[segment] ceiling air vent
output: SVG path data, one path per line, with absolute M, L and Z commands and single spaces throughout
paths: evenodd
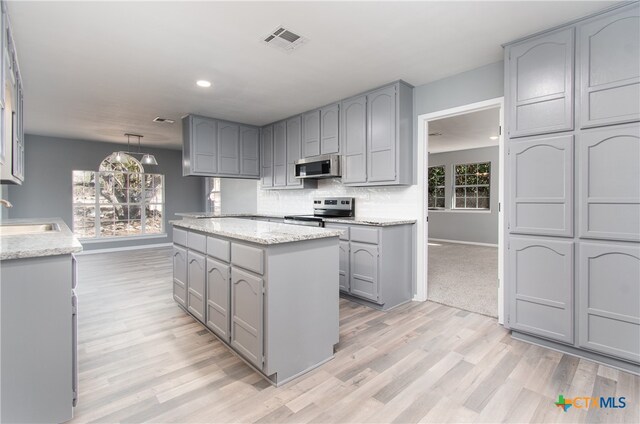
M 309 40 L 281 26 L 280 26 L 263 39 L 263 42 L 271 46 L 287 52 L 290 52 L 308 41 Z
M 171 124 L 175 123 L 175 121 L 171 119 L 165 118 L 157 117 L 153 119 L 153 122 Z

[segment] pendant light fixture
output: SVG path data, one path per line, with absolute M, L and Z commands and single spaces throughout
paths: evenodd
M 142 157 L 140 162 L 144 165 L 158 165 L 157 161 L 153 155 L 148 153 L 141 153 L 141 138 L 144 136 L 142 135 L 130 133 L 125 133 L 125 136 L 127 136 L 127 151 L 120 151 L 114 152 L 115 156 L 114 161 L 118 163 L 124 163 L 126 154 L 142 155 Z M 138 152 L 132 152 L 130 148 L 130 137 L 138 137 Z

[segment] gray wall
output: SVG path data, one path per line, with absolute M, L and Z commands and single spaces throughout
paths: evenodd
M 70 228 L 72 225 L 72 194 L 71 179 L 73 170 L 97 170 L 101 161 L 114 151 L 123 149 L 123 145 L 99 142 L 63 139 L 52 137 L 25 135 L 25 181 L 22 186 L 8 186 L 9 199 L 13 204 L 13 208 L 9 210 L 9 218 L 30 218 L 61 217 Z M 204 210 L 204 196 L 203 179 L 199 177 L 182 177 L 182 163 L 181 151 L 164 149 L 144 148 L 154 154 L 160 166 L 148 167 L 148 171 L 165 175 L 165 223 L 166 237 L 156 238 L 83 244 L 85 250 L 89 250 L 171 242 L 171 227 L 167 220 L 176 219 L 175 212 L 196 211 Z
M 223 178 L 220 183 L 221 209 L 221 213 L 227 214 L 250 213 L 257 213 L 257 190 L 258 180 L 238 179 L 233 179 Z
M 445 194 L 446 210 L 442 211 L 431 210 L 428 212 L 429 220 L 428 230 L 430 239 L 440 239 L 492 244 L 498 244 L 498 193 L 499 171 L 499 147 L 490 147 L 439 153 L 429 155 L 429 166 L 445 165 Z M 453 165 L 460 164 L 491 161 L 490 204 L 490 211 L 459 211 L 451 209 L 453 190 Z

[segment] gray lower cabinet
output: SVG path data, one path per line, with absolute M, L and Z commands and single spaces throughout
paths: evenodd
M 205 298 L 206 276 L 206 265 L 205 256 L 190 249 L 187 254 L 187 276 L 188 280 L 187 289 L 187 310 L 193 314 L 200 322 L 205 323 Z
M 206 325 L 223 340 L 230 343 L 230 316 L 229 312 L 230 302 L 230 266 L 220 261 L 208 257 L 206 260 L 206 281 L 207 285 L 206 292 Z
M 273 124 L 273 187 L 285 187 L 287 184 L 287 143 L 286 122 L 283 121 Z
M 218 171 L 220 174 L 231 175 L 238 175 L 240 172 L 240 125 L 230 122 L 218 121 L 217 134 L 219 150 L 219 162 Z
M 351 183 L 365 183 L 367 180 L 367 111 L 366 113 L 367 101 L 366 96 L 360 96 L 355 98 L 343 101 L 340 108 L 341 115 L 340 120 L 340 137 L 342 145 L 343 164 L 342 171 L 342 182 L 346 184 Z
M 307 158 L 310 157 L 320 155 L 320 113 L 319 109 L 314 111 L 308 112 L 302 115 L 302 141 L 303 157 Z
M 233 268 L 231 272 L 231 345 L 235 348 L 249 361 L 260 369 L 263 365 L 263 279 L 239 269 Z
M 640 363 L 640 247 L 636 244 L 619 244 L 589 243 L 579 243 L 579 284 L 578 288 L 579 346 L 600 353 Z
M 258 128 L 241 125 L 240 128 L 240 157 L 241 161 L 240 166 L 240 174 L 260 177 L 260 132 Z
M 339 244 L 340 253 L 339 254 L 339 286 L 340 290 L 348 293 L 350 290 L 350 247 L 348 241 L 340 241 Z
M 350 293 L 377 303 L 379 300 L 378 288 L 379 284 L 378 278 L 379 258 L 378 246 L 354 242 L 350 242 Z
M 633 6 L 616 10 L 597 17 L 578 25 L 578 49 L 580 60 L 580 126 L 583 128 L 631 122 L 640 120 L 640 9 L 637 2 Z
M 261 187 L 266 188 L 273 187 L 274 181 L 274 157 L 273 126 L 267 126 L 262 129 L 261 134 L 261 147 L 260 151 L 261 163 Z
M 561 236 L 572 236 L 574 224 L 573 219 L 573 171 L 574 145 L 573 134 L 564 136 L 527 138 L 512 142 L 509 144 L 510 182 L 509 232 L 513 233 Z
M 511 138 L 524 136 L 571 130 L 573 129 L 573 101 L 574 97 L 573 82 L 574 58 L 574 28 L 570 27 L 544 34 L 506 47 L 506 77 L 508 85 L 507 99 L 508 119 L 508 134 Z
M 631 124 L 583 131 L 578 135 L 579 191 L 579 226 L 581 238 L 587 238 L 640 241 L 640 167 L 640 124 Z
M 573 343 L 573 287 L 574 283 L 573 266 L 574 243 L 570 241 L 561 241 L 538 237 L 534 238 L 510 237 L 508 242 L 510 270 L 509 314 L 508 321 L 511 328 L 528 333 L 565 343 Z
M 176 302 L 186 308 L 187 306 L 187 249 L 174 244 L 173 249 L 173 296 Z
M 339 125 L 340 120 L 339 117 L 339 104 L 335 104 L 324 107 L 320 109 L 320 154 L 336 154 L 340 152 L 339 130 L 340 126 Z

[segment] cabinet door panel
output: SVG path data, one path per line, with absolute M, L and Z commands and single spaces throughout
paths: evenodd
M 335 104 L 321 109 L 320 112 L 321 116 L 320 120 L 321 128 L 320 154 L 326 154 L 339 153 L 340 149 L 339 136 L 339 104 Z
M 640 362 L 640 247 L 636 245 L 625 245 L 580 243 L 579 282 L 579 345 L 585 348 L 635 362 Z
M 191 152 L 192 168 L 195 173 L 218 173 L 218 167 L 217 129 L 216 121 L 210 119 L 193 116 L 191 119 L 192 124 L 191 133 Z
M 278 187 L 287 186 L 287 154 L 286 131 L 286 122 L 280 122 L 273 125 L 273 136 L 274 148 L 273 152 L 274 156 L 273 163 L 273 186 Z
M 357 98 L 345 101 L 341 104 L 341 115 L 340 138 L 343 145 L 342 152 L 343 156 L 342 183 L 361 183 L 367 181 L 367 163 L 366 150 L 367 140 L 366 136 L 367 108 L 366 96 L 362 96 Z
M 230 267 L 221 262 L 208 258 L 206 259 L 207 271 L 207 289 L 206 293 L 207 305 L 207 320 L 206 325 L 219 336 L 228 342 L 230 338 L 230 317 L 229 313 L 230 299 Z
M 376 91 L 367 95 L 368 151 L 367 166 L 369 182 L 395 181 L 396 175 L 396 86 L 391 86 Z
M 187 272 L 187 250 L 181 247 L 174 245 L 173 250 L 173 296 L 176 302 L 177 302 L 186 308 L 187 290 L 187 280 L 188 276 Z
M 259 152 L 259 130 L 254 127 L 240 126 L 240 174 L 244 176 L 259 176 L 260 171 Z
M 350 259 L 349 242 L 347 241 L 339 241 L 339 286 L 340 290 L 345 292 L 349 292 L 349 276 L 350 278 L 349 265 Z
M 350 244 L 350 271 L 351 275 L 350 282 L 350 293 L 357 296 L 376 302 L 379 302 L 378 289 L 379 282 L 378 279 L 378 246 L 352 242 Z
M 582 128 L 637 121 L 640 117 L 640 19 L 639 8 L 637 4 L 635 6 L 612 12 L 590 21 L 586 22 L 578 27 L 578 34 L 580 58 L 580 100 L 581 108 L 580 119 Z
M 235 175 L 240 173 L 240 158 L 239 125 L 225 122 L 218 122 L 218 129 L 219 161 L 219 172 L 222 174 L 228 174 Z
M 573 242 L 565 241 L 556 241 L 540 238 L 524 238 L 510 237 L 509 243 L 510 279 L 510 325 L 513 329 L 568 343 L 573 343 L 573 286 L 574 282 L 573 271 Z
M 187 265 L 188 269 L 187 302 L 187 309 L 200 321 L 204 324 L 205 322 L 205 293 L 206 271 L 205 257 L 198 253 L 189 250 L 187 256 L 188 261 Z
M 273 150 L 274 146 L 273 139 L 273 129 L 272 125 L 267 127 L 263 128 L 261 141 L 262 147 L 260 152 L 261 154 L 261 165 L 262 169 L 261 176 L 261 183 L 262 187 L 272 187 L 274 175 L 273 170 L 273 159 L 274 161 Z
M 232 267 L 232 300 L 231 343 L 234 348 L 259 369 L 262 369 L 263 347 L 263 282 L 260 278 Z
M 640 241 L 640 235 L 640 162 L 640 125 L 635 124 L 622 127 L 612 127 L 604 129 L 584 131 L 579 135 L 579 159 L 580 236 L 586 238 Z
M 315 111 L 309 112 L 303 115 L 303 139 L 302 143 L 304 155 L 305 158 L 320 155 L 320 111 Z
M 287 161 L 287 177 L 286 186 L 301 186 L 303 182 L 295 177 L 295 162 L 301 158 L 302 128 L 301 121 L 301 115 L 287 120 L 286 125 L 286 139 Z
M 516 137 L 569 130 L 573 129 L 573 80 L 574 58 L 574 28 L 568 28 L 537 37 L 508 47 L 509 95 L 510 137 Z
M 511 179 L 510 233 L 566 236 L 573 236 L 573 136 L 559 136 L 561 137 L 539 138 L 534 140 L 511 142 L 509 148 Z

